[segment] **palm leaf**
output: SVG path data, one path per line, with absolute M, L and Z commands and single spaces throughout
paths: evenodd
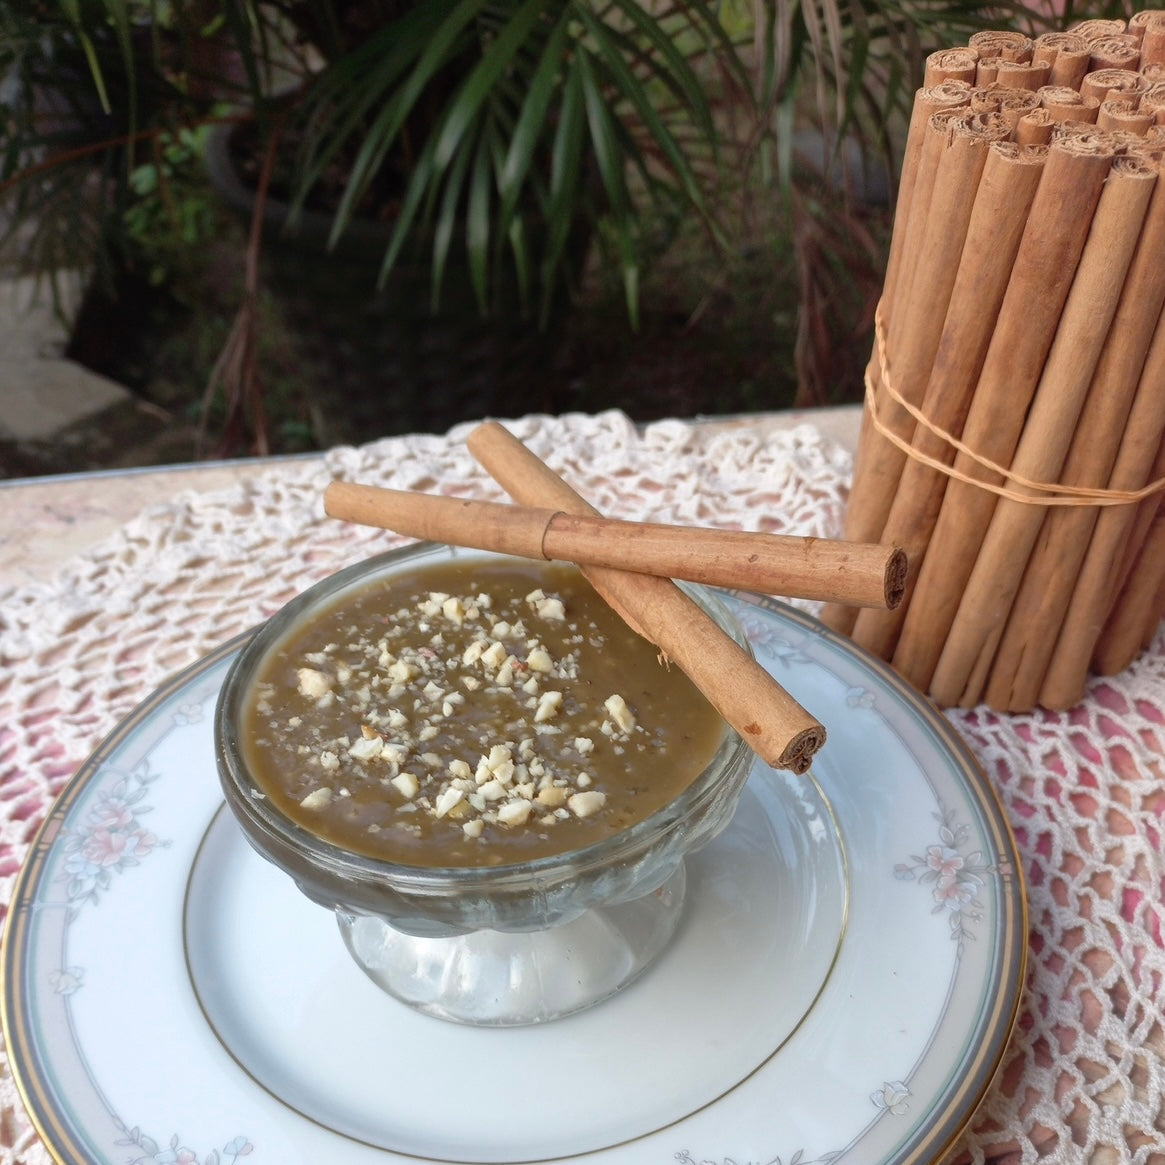
M 433 228 L 431 307 L 435 310 L 438 304 L 451 248 L 456 234 L 459 221 L 459 208 L 473 152 L 471 146 L 463 144 L 448 170 L 440 206 Z
M 489 300 L 488 284 L 489 280 L 491 223 L 490 198 L 493 182 L 489 137 L 484 135 L 477 140 L 466 209 L 466 243 L 471 280 L 480 309 L 485 313 Z
M 706 209 L 703 193 L 692 171 L 687 154 L 678 144 L 659 112 L 655 101 L 645 86 L 634 77 L 627 65 L 624 55 L 607 29 L 588 14 L 579 13 L 595 44 L 607 75 L 611 78 L 613 91 L 618 94 L 620 102 L 630 106 L 638 116 L 650 139 L 669 163 L 671 172 L 679 182 L 693 205 L 703 213 Z M 708 128 L 710 139 L 714 140 L 711 112 L 705 101 L 698 101 L 695 111 L 699 121 Z M 658 69 L 654 75 L 661 76 Z
M 449 59 L 470 24 L 484 6 L 485 0 L 462 0 L 439 25 L 420 53 L 404 84 L 393 95 L 373 122 L 353 162 L 344 194 L 336 213 L 332 235 L 333 242 L 342 234 L 368 184 L 383 162 L 428 83 Z M 426 151 L 432 153 L 431 147 L 426 145 Z
M 529 39 L 532 30 L 540 20 L 549 0 L 525 0 L 483 54 L 478 64 L 453 97 L 442 120 L 438 134 L 435 157 L 438 166 L 445 165 L 468 128 L 476 119 L 482 107 L 491 97 L 519 51 Z
M 507 236 L 518 209 L 526 180 L 534 164 L 551 119 L 552 99 L 562 86 L 562 65 L 569 31 L 570 11 L 568 6 L 554 24 L 546 38 L 541 55 L 530 77 L 525 97 L 521 104 L 498 180 L 500 200 L 499 231 Z
M 549 309 L 549 299 L 554 273 L 558 270 L 566 251 L 571 229 L 573 207 L 577 205 L 577 194 L 583 170 L 583 157 L 586 129 L 586 103 L 582 56 L 577 54 L 570 59 L 551 152 L 550 179 L 545 211 L 547 230 L 546 250 L 542 265 L 542 279 L 544 290 L 542 309 L 543 319 Z

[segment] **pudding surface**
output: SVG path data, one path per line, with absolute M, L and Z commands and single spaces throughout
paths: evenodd
M 683 673 L 659 661 L 657 648 L 631 631 L 572 566 L 519 561 L 429 563 L 401 576 L 381 578 L 345 596 L 279 641 L 262 660 L 241 722 L 243 755 L 257 783 L 280 811 L 307 830 L 352 852 L 407 865 L 439 867 L 505 865 L 586 847 L 642 820 L 677 796 L 709 764 L 726 732 L 721 718 Z

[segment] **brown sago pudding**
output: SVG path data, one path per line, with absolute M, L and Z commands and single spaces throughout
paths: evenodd
M 725 736 L 725 722 L 695 686 L 601 600 L 575 567 L 535 561 L 438 561 L 347 594 L 278 643 L 260 663 L 240 727 L 242 753 L 258 787 L 280 812 L 310 832 L 353 853 L 401 864 L 430 867 L 500 866 L 576 850 L 627 829 L 675 799 L 708 766 Z

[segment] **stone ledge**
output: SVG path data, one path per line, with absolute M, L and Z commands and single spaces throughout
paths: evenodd
M 0 438 L 10 441 L 50 441 L 62 430 L 77 425 L 114 406 L 123 406 L 132 402 L 132 394 L 122 386 L 62 357 L 68 337 L 67 327 L 54 308 L 49 290 L 32 277 L 0 279 L 0 383 L 3 405 L 0 414 Z M 66 296 L 79 295 L 79 281 L 67 277 L 61 280 Z

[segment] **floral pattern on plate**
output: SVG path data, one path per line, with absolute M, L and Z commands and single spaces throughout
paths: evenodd
M 181 1144 L 178 1134 L 173 1135 L 164 1149 L 138 1127 L 125 1130 L 125 1135 L 117 1139 L 116 1144 L 138 1150 L 138 1155 L 128 1157 L 129 1165 L 234 1165 L 239 1159 L 253 1153 L 254 1147 L 245 1137 L 239 1136 L 232 1139 L 221 1150 L 213 1149 L 201 1158 L 195 1150 Z
M 146 760 L 125 774 L 110 765 L 97 772 L 95 780 L 98 791 L 95 805 L 86 812 L 81 826 L 63 830 L 62 850 L 65 855 L 63 877 L 66 881 L 65 893 L 72 912 L 86 905 L 98 905 L 101 895 L 111 890 L 114 875 L 136 866 L 158 846 L 167 844 L 146 828 L 141 819 L 152 811 L 145 799 L 161 774 L 151 771 L 150 761 Z

